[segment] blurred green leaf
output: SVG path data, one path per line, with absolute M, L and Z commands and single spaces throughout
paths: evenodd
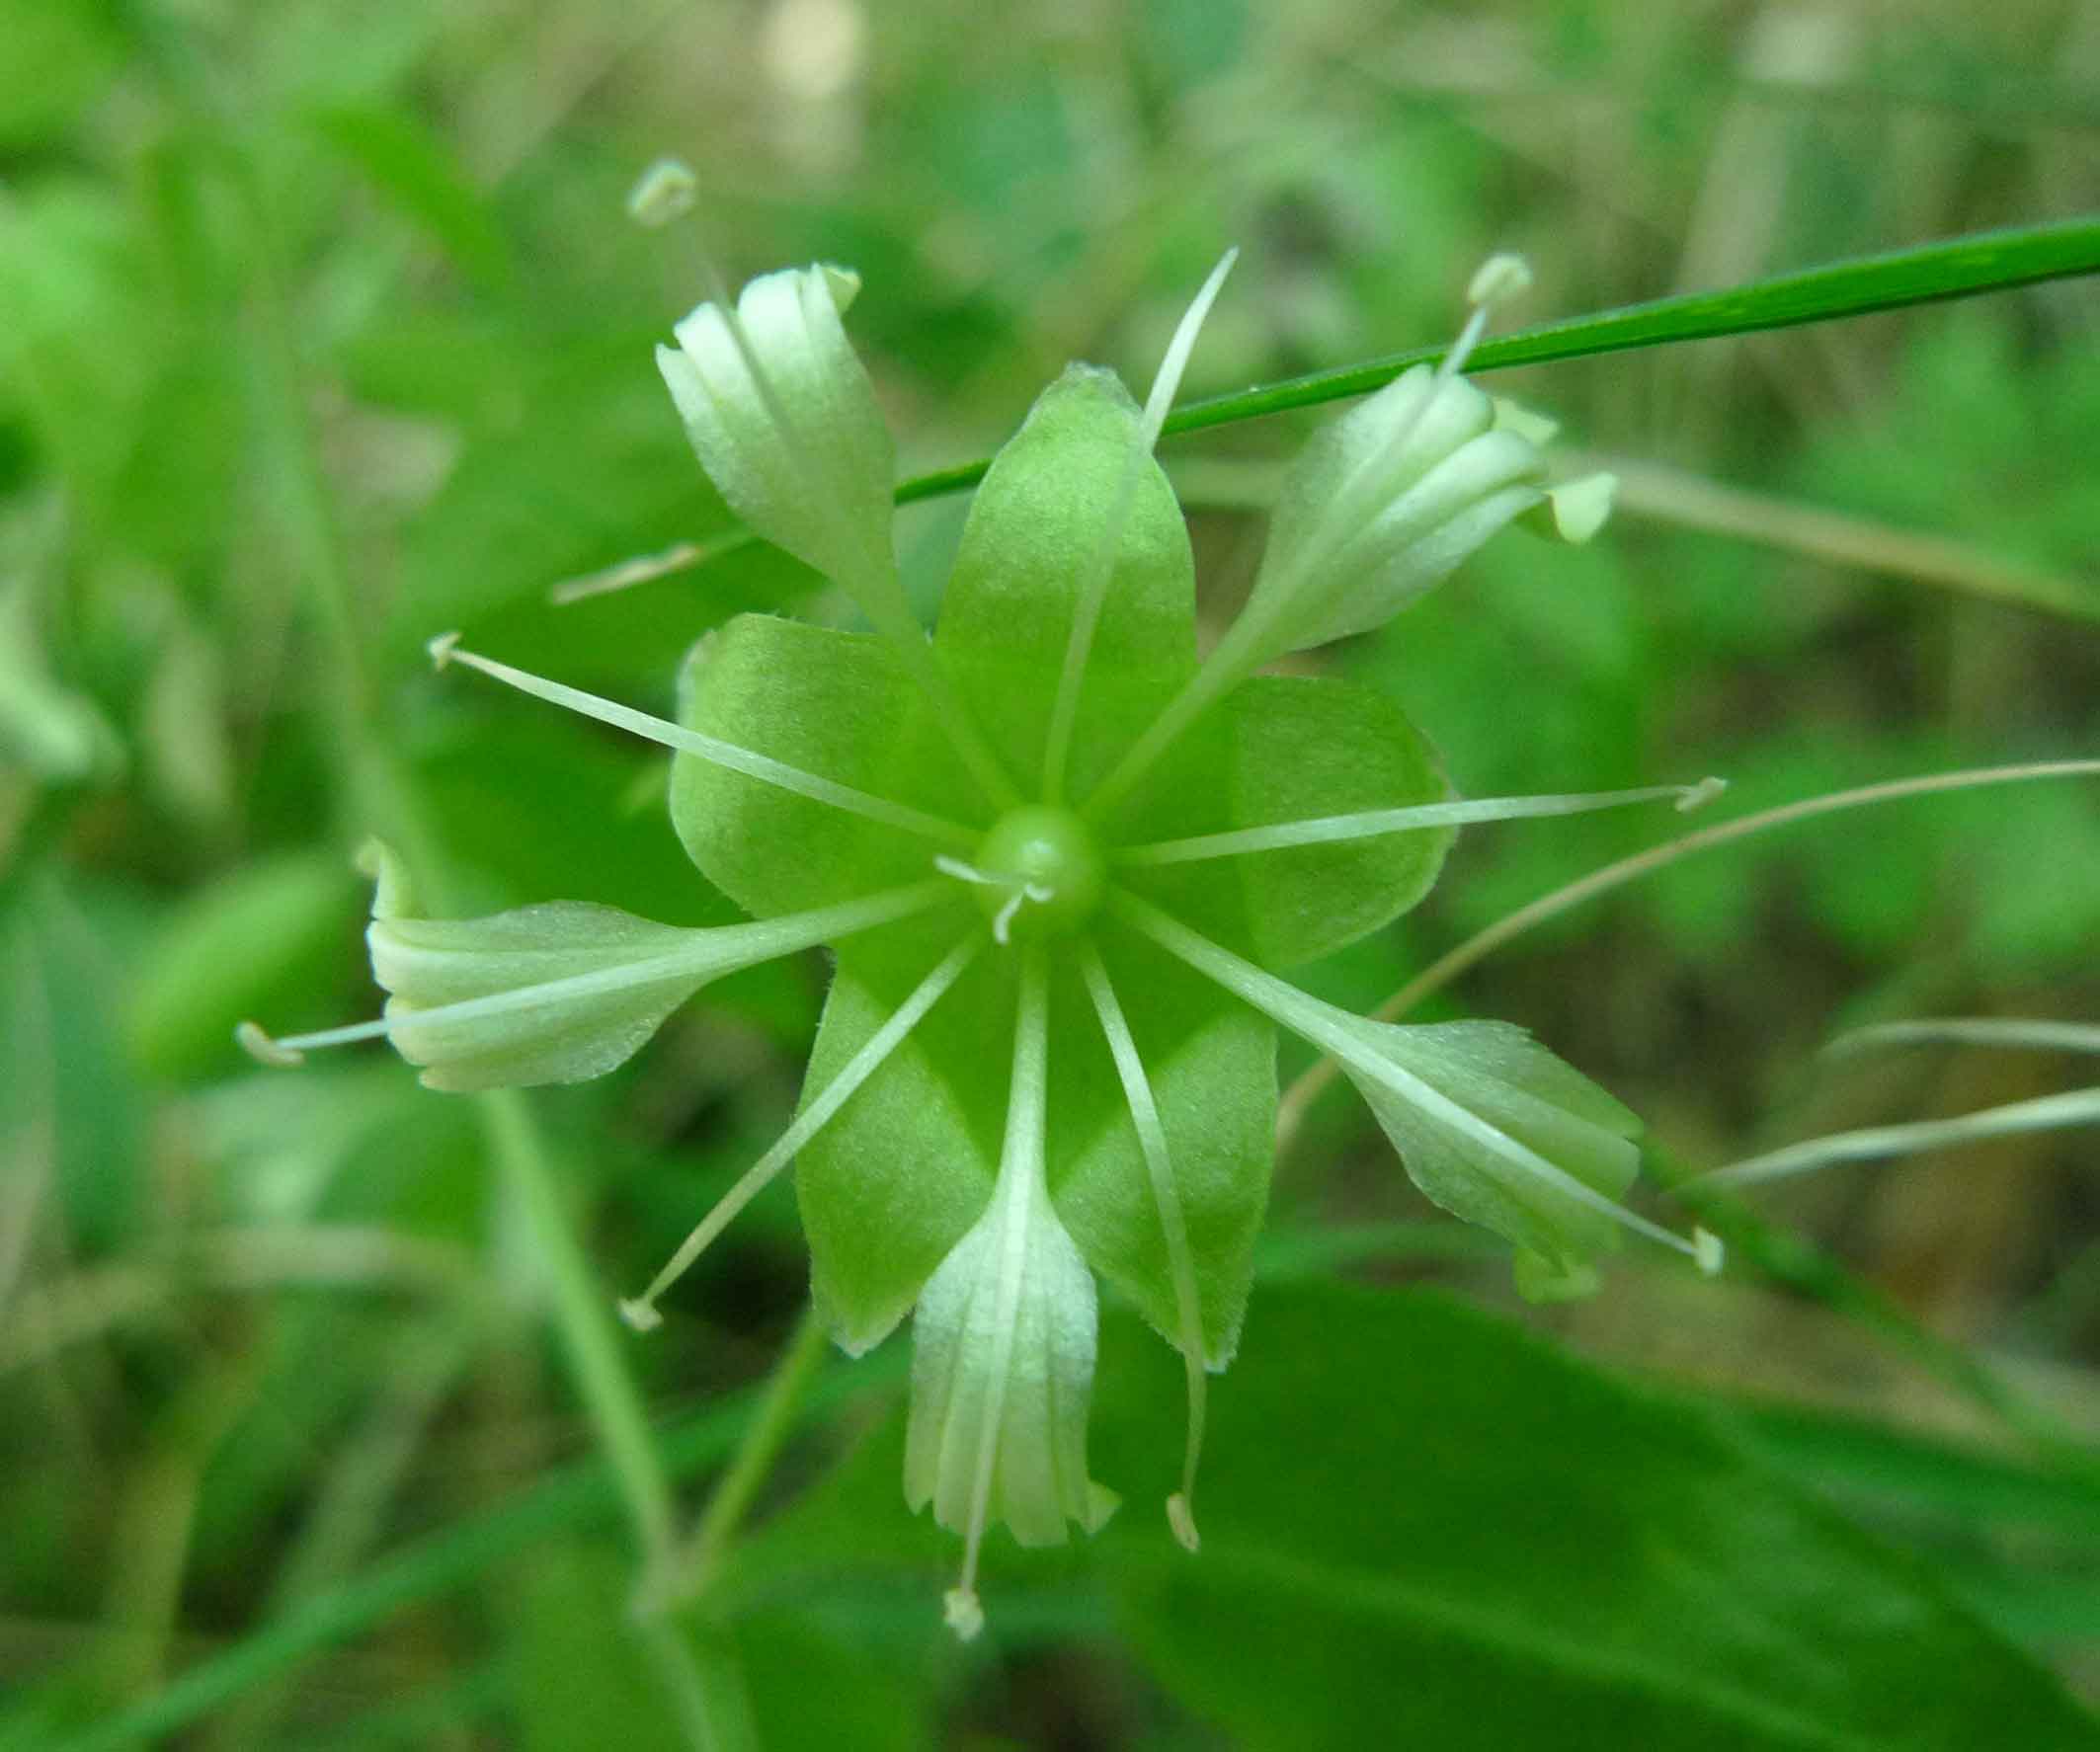
M 1496 1320 L 1437 1297 L 1327 1289 L 1271 1293 L 1256 1302 L 1242 1358 L 1213 1399 L 1209 1474 L 1196 1502 L 1205 1547 L 1193 1561 L 1172 1549 L 1154 1517 L 1135 1515 L 1114 1542 L 1113 1572 L 1130 1633 L 1191 1709 L 1252 1748 L 1431 1744 L 1440 1747 L 1828 1747 L 2100 1746 L 2100 1730 L 2046 1673 L 1985 1632 L 1919 1565 L 1894 1554 L 1755 1465 L 1693 1406 L 1630 1389 Z M 1135 1368 L 1126 1342 L 1104 1360 L 1099 1472 L 1143 1500 L 1145 1473 L 1163 1495 L 1171 1480 L 1170 1371 Z
M 92 0 L 0 0 L 0 40 L 7 48 L 0 62 L 0 148 L 21 147 L 55 135 L 112 80 L 122 46 L 107 7 Z
M 383 195 L 426 229 L 444 248 L 470 279 L 486 291 L 499 292 L 509 289 L 517 273 L 509 241 L 486 201 L 467 180 L 444 142 L 411 114 L 395 107 L 349 105 L 314 111 L 310 121 L 320 137 L 360 171 Z

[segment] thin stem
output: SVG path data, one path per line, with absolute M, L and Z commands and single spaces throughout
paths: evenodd
M 1850 1161 L 1873 1160 L 2019 1133 L 2100 1123 L 2100 1089 L 2090 1087 L 1998 1106 L 1950 1119 L 1912 1122 L 1842 1132 L 1765 1153 L 1693 1177 L 1680 1191 L 1715 1185 L 1746 1186 Z
M 715 1578 L 736 1536 L 793 1429 L 799 1404 L 825 1354 L 827 1331 L 813 1309 L 805 1310 L 787 1346 L 775 1364 L 736 1451 L 702 1511 L 677 1586 L 679 1599 L 686 1602 L 704 1594 Z
M 1090 941 L 1084 944 L 1081 967 L 1124 1089 L 1160 1218 L 1175 1302 L 1179 1341 L 1186 1371 L 1188 1411 L 1181 1491 L 1168 1500 L 1168 1518 L 1179 1542 L 1192 1553 L 1200 1546 L 1192 1511 L 1193 1488 L 1202 1446 L 1207 1400 L 1206 1360 L 1199 1294 L 1183 1209 L 1173 1178 L 1168 1143 L 1144 1066 L 1103 961 Z
M 1291 822 L 1121 848 L 1108 854 L 1112 864 L 1131 867 L 1154 866 L 1263 852 L 1303 845 L 1351 841 L 1409 831 L 1511 819 L 1559 816 L 1661 800 L 1675 801 L 1681 810 L 1717 794 L 1720 781 L 1708 780 L 1692 785 L 1665 785 L 1599 793 L 1459 800 Z
M 832 807 L 942 843 L 974 849 L 982 834 L 965 826 L 813 774 L 776 759 L 459 648 L 450 634 L 432 641 L 432 655 L 440 668 L 456 661 L 526 693 L 720 766 Z
M 1874 1047 L 1930 1044 L 1964 1044 L 2058 1052 L 2100 1053 L 2100 1025 L 2020 1018 L 1923 1018 L 1868 1026 L 1840 1036 L 1822 1050 L 1833 1054 Z
M 354 583 L 308 416 L 275 237 L 260 185 L 238 153 L 228 156 L 249 220 L 255 346 L 252 361 L 258 414 L 270 454 L 286 485 L 287 526 L 313 612 L 328 643 L 318 694 L 328 717 L 331 747 L 366 826 L 378 824 L 429 892 L 442 892 L 444 865 L 409 777 L 373 728 L 380 722 Z M 559 1195 L 531 1110 L 515 1091 L 479 1096 L 477 1106 L 495 1167 L 526 1216 L 551 1289 L 555 1321 L 570 1361 L 572 1377 L 616 1479 L 646 1563 L 668 1556 L 674 1532 L 671 1487 L 652 1448 L 640 1394 L 626 1372 Z
M 1607 865 L 1504 916 L 1445 954 L 1380 1005 L 1372 1015 L 1387 1022 L 1398 1018 L 1507 943 L 1589 899 L 1617 889 L 1692 854 L 1825 814 L 1929 794 L 2036 780 L 2100 776 L 2100 759 L 2075 759 L 1964 770 L 1886 782 L 1795 802 L 1708 828 Z M 1332 1055 L 1312 1066 L 1291 1084 L 1278 1108 L 1278 1149 L 1288 1148 L 1311 1104 L 1337 1075 Z
M 1220 260 L 1183 316 L 1161 363 L 1121 471 L 1102 533 L 1086 574 L 1077 602 L 1050 722 L 1043 779 L 1043 799 L 1053 805 L 1062 803 L 1079 699 L 1098 620 L 1112 576 L 1128 512 L 1177 389 L 1199 330 L 1238 255 L 1233 248 Z
M 661 1321 L 655 1303 L 691 1265 L 743 1209 L 770 1182 L 881 1066 L 932 1006 L 957 980 L 983 946 L 984 936 L 973 933 L 943 958 L 885 1023 L 865 1042 L 827 1086 L 803 1108 L 777 1142 L 749 1168 L 683 1242 L 640 1297 L 620 1303 L 620 1315 L 636 1330 L 651 1330 Z

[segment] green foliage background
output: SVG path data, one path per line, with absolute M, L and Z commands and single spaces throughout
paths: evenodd
M 2100 206 L 2100 12 L 2087 0 L 1890 8 L 1576 1 L 1456 9 L 1144 0 L 1041 18 L 963 4 L 0 0 L 0 1745 L 390 1746 L 2091 1746 L 2100 1679 L 2100 1213 L 2092 1133 L 2043 1133 L 1762 1195 L 1720 1285 L 1630 1252 L 1591 1304 L 1523 1311 L 1494 1250 L 1419 1202 L 1360 1107 L 1324 1098 L 1282 1163 L 1242 1360 L 1216 1384 L 1196 1560 L 1160 1522 L 1180 1443 L 1174 1359 L 1111 1314 L 1093 1447 L 1127 1506 L 1095 1545 L 1026 1561 L 995 1541 L 985 1641 L 952 1646 L 934 1605 L 953 1551 L 898 1498 L 900 1341 L 848 1367 L 798 1328 L 807 1271 L 786 1188 L 767 1194 L 675 1300 L 663 1335 L 577 1345 L 578 1317 L 637 1284 L 786 1119 L 825 985 L 814 958 L 725 982 L 620 1075 L 478 1119 L 376 1051 L 263 1074 L 230 1045 L 244 1015 L 289 1031 L 370 1013 L 350 853 L 382 796 L 410 796 L 463 912 L 572 895 L 694 924 L 736 916 L 679 851 L 650 751 L 427 667 L 432 632 L 659 710 L 690 642 L 742 608 L 843 612 L 792 564 L 761 549 L 561 607 L 555 582 L 730 526 L 687 451 L 649 353 L 706 282 L 826 257 L 866 277 L 851 319 L 913 474 L 987 453 L 1071 357 L 1145 380 L 1184 301 L 1227 243 L 1245 252 L 1186 380 L 1197 397 L 1443 339 L 1482 255 L 1523 249 L 1539 320 Z M 1627 475 L 1621 518 L 1580 553 L 1507 535 L 1428 601 L 1326 661 L 1404 702 L 1476 796 L 1729 776 L 1732 814 L 1879 778 L 2100 749 L 2100 302 L 2074 279 L 1951 305 L 1495 374 Z M 2074 1061 L 1969 1051 L 1819 1061 L 1839 1027 L 1920 1012 L 2100 1018 L 2100 798 L 2089 781 L 1982 791 L 1833 818 L 1689 860 L 1525 938 L 1423 1012 L 1515 1018 L 1648 1115 L 1657 1179 L 1839 1127 L 1956 1113 L 2068 1085 Z M 1308 982 L 1363 1008 L 1508 910 L 1677 829 L 1636 811 L 1469 831 L 1429 903 Z M 1168 440 L 1217 624 L 1252 578 L 1263 500 L 1314 412 Z M 635 1628 L 637 1477 L 668 1474 L 695 1504 L 738 1454 L 699 1604 Z M 667 151 L 700 173 L 698 228 L 643 233 L 620 210 L 636 172 Z M 906 514 L 906 579 L 931 610 L 965 504 L 949 496 Z

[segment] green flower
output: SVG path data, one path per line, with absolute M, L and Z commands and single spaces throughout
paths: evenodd
M 442 1089 L 577 1079 L 617 1065 L 709 978 L 822 942 L 838 962 L 796 1118 L 638 1298 L 621 1305 L 632 1325 L 655 1325 L 657 1300 L 755 1193 L 793 1161 L 818 1310 L 842 1347 L 858 1354 L 913 1315 L 916 1353 L 904 1489 L 967 1542 L 948 1622 L 974 1634 L 980 1544 L 995 1520 L 1031 1545 L 1098 1526 L 1115 1500 L 1086 1470 L 1097 1274 L 1126 1296 L 1185 1358 L 1190 1435 L 1170 1523 L 1190 1550 L 1206 1378 L 1234 1355 L 1272 1163 L 1277 1025 L 1335 1055 L 1429 1198 L 1508 1237 L 1531 1293 L 1578 1289 L 1623 1225 L 1718 1265 L 1708 1237 L 1688 1243 L 1619 1204 L 1637 1169 L 1634 1116 L 1516 1028 L 1497 1023 L 1390 1027 L 1319 1003 L 1274 971 L 1331 953 L 1389 922 L 1428 891 L 1460 823 L 1706 794 L 1704 787 L 1463 802 L 1425 741 L 1383 695 L 1341 681 L 1254 675 L 1269 659 L 1380 623 L 1518 515 L 1544 513 L 1578 539 L 1603 520 L 1609 481 L 1548 487 L 1541 422 L 1490 402 L 1457 372 L 1510 268 L 1483 272 L 1473 323 L 1440 368 L 1416 367 L 1316 438 L 1289 477 L 1250 604 L 1207 661 L 1197 659 L 1191 548 L 1153 444 L 1228 257 L 1186 317 L 1143 410 L 1110 372 L 1075 364 L 1044 392 L 980 487 L 930 639 L 910 615 L 891 551 L 891 442 L 839 319 L 858 280 L 829 267 L 774 274 L 689 316 L 659 360 L 703 467 L 753 530 L 834 578 L 867 613 L 869 634 L 754 615 L 731 621 L 688 659 L 675 725 L 437 642 L 434 654 L 672 747 L 672 824 L 699 869 L 757 922 L 687 931 L 570 902 L 450 922 L 412 917 L 398 876 L 381 864 L 370 948 L 389 1004 L 380 1022 L 254 1047 L 270 1056 L 383 1033 Z

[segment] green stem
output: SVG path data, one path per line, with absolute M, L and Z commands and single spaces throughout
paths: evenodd
M 244 162 L 235 173 L 250 221 L 254 383 L 258 419 L 284 497 L 285 523 L 327 650 L 317 680 L 319 697 L 345 776 L 350 810 L 363 822 L 380 826 L 426 893 L 440 899 L 446 888 L 444 860 L 409 779 L 381 739 L 372 662 L 363 639 L 358 601 L 326 480 L 306 415 L 284 287 L 265 199 Z M 651 1445 L 642 1399 L 620 1356 L 608 1299 L 600 1292 L 567 1219 L 539 1130 L 523 1096 L 499 1091 L 477 1098 L 491 1155 L 506 1188 L 525 1213 L 547 1275 L 554 1314 L 576 1388 L 616 1477 L 645 1559 L 651 1566 L 668 1560 L 676 1540 L 673 1492 Z
M 776 1363 L 735 1454 L 705 1505 L 675 1585 L 678 1599 L 687 1601 L 704 1595 L 717 1576 L 736 1536 L 795 1425 L 801 1401 L 825 1354 L 827 1333 L 813 1308 L 803 1312 L 790 1342 Z
M 1774 330 L 1958 298 L 2100 272 L 2100 217 L 2089 217 L 1973 234 L 1869 257 L 1855 258 L 1726 288 L 1671 296 L 1525 329 L 1480 344 L 1467 361 L 1470 373 L 1570 359 L 1613 352 Z M 1441 359 L 1446 348 L 1438 345 L 1390 354 L 1365 361 L 1185 404 L 1167 418 L 1162 431 L 1171 436 L 1360 396 L 1381 388 L 1413 364 Z M 990 465 L 986 458 L 914 477 L 897 486 L 896 501 L 905 504 L 966 490 L 980 482 Z

